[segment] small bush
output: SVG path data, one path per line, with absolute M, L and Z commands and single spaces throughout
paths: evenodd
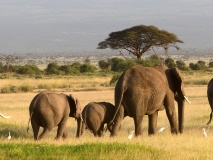
M 121 75 L 114 75 L 111 79 L 109 84 L 112 85 L 116 83 L 120 76 Z
M 121 63 L 125 61 L 124 60 L 120 58 L 111 58 L 113 59 L 109 59 L 108 62 L 110 63 L 111 67 L 111 71 L 114 71 L 115 72 L 120 70 L 121 69 L 117 66 Z
M 32 92 L 33 91 L 33 87 L 29 85 L 22 85 L 18 87 L 18 91 L 23 92 Z
M 98 63 L 100 68 L 103 70 L 109 70 L 111 65 L 110 64 L 110 63 L 103 60 L 100 60 Z
M 209 68 L 213 68 L 213 61 L 212 61 L 210 62 L 209 63 Z
M 92 65 L 88 63 L 86 63 L 80 66 L 80 71 L 81 73 L 90 72 L 92 73 L 95 72 L 96 69 L 95 66 Z
M 60 73 L 58 64 L 54 62 L 50 63 L 49 63 L 46 69 L 46 73 L 49 75 L 55 74 L 53 75 L 59 75 Z
M 17 69 L 16 73 L 20 74 L 24 75 L 22 74 L 29 75 L 37 75 L 41 74 L 41 70 L 35 65 L 24 65 L 26 66 L 21 66 Z
M 33 87 L 29 85 L 23 85 L 19 86 L 7 85 L 9 86 L 5 86 L 1 88 L 1 93 L 10 93 L 25 92 L 32 92 L 33 91 Z
M 176 65 L 173 59 L 171 58 L 167 58 L 165 61 L 165 65 L 169 68 L 173 68 L 177 66 Z
M 7 85 L 9 86 L 5 86 L 1 88 L 1 93 L 14 93 L 16 91 L 15 86 Z
M 177 68 L 183 71 L 188 71 L 189 69 L 189 68 L 184 61 L 180 60 L 176 61 L 176 64 Z
M 59 69 L 60 71 L 64 72 L 64 74 L 68 75 L 79 74 L 80 72 L 80 67 L 78 68 L 74 67 L 76 66 L 68 65 L 62 65 L 64 66 L 60 66 Z

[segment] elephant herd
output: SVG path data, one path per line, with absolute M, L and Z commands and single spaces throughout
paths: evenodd
M 144 115 L 148 115 L 148 134 L 153 135 L 157 133 L 157 125 L 158 111 L 165 109 L 170 125 L 171 133 L 174 134 L 182 133 L 184 128 L 184 112 L 185 102 L 190 102 L 186 96 L 183 85 L 183 77 L 177 68 L 168 68 L 163 65 L 152 67 L 145 67 L 137 65 L 130 67 L 123 72 L 117 82 L 114 91 L 114 105 L 107 102 L 90 102 L 84 107 L 82 107 L 78 99 L 72 95 L 69 95 L 47 91 L 42 92 L 36 95 L 31 102 L 29 108 L 30 117 L 28 126 L 28 130 L 30 121 L 32 126 L 35 140 L 43 139 L 54 127 L 58 127 L 56 139 L 66 138 L 68 134 L 66 127 L 68 117 L 74 117 L 77 121 L 77 128 L 76 137 L 80 137 L 86 129 L 90 130 L 94 135 L 101 137 L 107 128 L 110 132 L 112 137 L 117 136 L 123 119 L 127 116 L 132 117 L 134 121 L 135 130 L 134 132 L 136 137 L 142 135 L 142 123 Z M 211 110 L 210 119 L 207 124 L 210 124 L 213 112 L 213 78 L 209 81 L 207 94 Z M 42 133 L 38 135 L 40 127 L 44 127 Z M 176 113 L 175 104 L 176 100 L 178 108 L 178 113 Z M 107 123 L 106 127 L 103 126 Z

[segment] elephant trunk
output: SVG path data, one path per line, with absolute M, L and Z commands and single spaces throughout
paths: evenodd
M 82 130 L 81 132 L 82 129 L 82 117 L 78 117 L 80 118 L 77 118 L 77 131 L 76 136 L 78 139 L 81 135 Z
M 183 100 L 178 100 L 177 104 L 178 102 L 178 121 L 179 129 L 179 133 L 183 133 L 184 121 L 184 115 L 185 105 L 185 101 Z

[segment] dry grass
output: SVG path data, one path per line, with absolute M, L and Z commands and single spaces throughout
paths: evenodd
M 7 79 L 2 79 L 0 85 L 0 89 L 6 86 L 12 86 L 17 87 L 22 86 L 26 86 L 26 85 L 32 88 L 33 88 L 34 91 L 39 91 L 45 89 L 49 89 L 61 91 L 72 91 L 91 90 L 105 90 L 107 85 L 107 89 L 109 89 L 110 88 L 109 83 L 111 76 L 102 76 L 98 77 L 84 76 L 71 76 L 69 77 L 46 77 L 41 79 L 29 78 L 17 79 L 13 78 Z
M 122 127 L 119 133 L 119 136 L 115 138 L 110 138 L 109 136 L 101 138 L 94 138 L 92 134 L 88 131 L 85 132 L 83 136 L 79 139 L 75 138 L 76 127 L 76 123 L 74 119 L 70 118 L 68 122 L 68 129 L 70 134 L 69 138 L 65 141 L 53 141 L 54 136 L 55 138 L 56 130 L 52 131 L 49 135 L 49 138 L 44 141 L 48 143 L 60 145 L 63 144 L 73 145 L 73 144 L 94 143 L 98 142 L 105 143 L 119 142 L 129 144 L 136 144 L 138 143 L 158 149 L 161 149 L 165 151 L 170 155 L 174 155 L 174 159 L 197 159 L 197 157 L 204 159 L 211 159 L 213 155 L 213 149 L 212 145 L 213 139 L 213 124 L 208 127 L 205 124 L 209 121 L 210 108 L 207 101 L 206 92 L 206 86 L 201 86 L 197 87 L 185 87 L 186 93 L 192 103 L 190 104 L 186 104 L 185 117 L 185 127 L 183 135 L 171 135 L 169 129 L 165 130 L 163 133 L 156 136 L 149 137 L 147 134 L 147 115 L 143 121 L 143 128 L 144 132 L 143 137 L 133 138 L 131 141 L 127 139 L 128 133 L 134 129 L 133 119 L 129 118 L 125 118 L 122 123 Z M 0 118 L 0 123 L 9 125 L 8 130 L 13 130 L 12 125 L 19 126 L 21 130 L 26 129 L 29 117 L 28 107 L 31 100 L 37 93 L 20 93 L 16 94 L 0 94 L 0 112 L 13 116 L 9 119 L 4 119 Z M 114 99 L 113 90 L 108 90 L 106 91 L 102 91 L 64 92 L 68 94 L 72 93 L 79 98 L 83 106 L 92 101 L 105 101 L 109 102 L 114 103 Z M 159 113 L 158 123 L 158 127 L 169 126 L 169 124 L 164 110 Z M 18 137 L 13 137 L 12 141 L 17 142 L 33 142 L 32 129 L 30 131 L 30 136 L 26 137 L 22 136 Z M 204 139 L 202 132 L 202 127 L 205 127 L 208 135 L 208 137 Z M 5 137 L 8 135 L 1 135 L 0 139 L 2 143 L 8 143 Z M 0 129 L 0 133 L 2 133 Z

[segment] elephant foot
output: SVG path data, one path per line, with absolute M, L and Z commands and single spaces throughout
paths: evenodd
M 178 131 L 175 129 L 171 129 L 171 134 L 178 134 Z

